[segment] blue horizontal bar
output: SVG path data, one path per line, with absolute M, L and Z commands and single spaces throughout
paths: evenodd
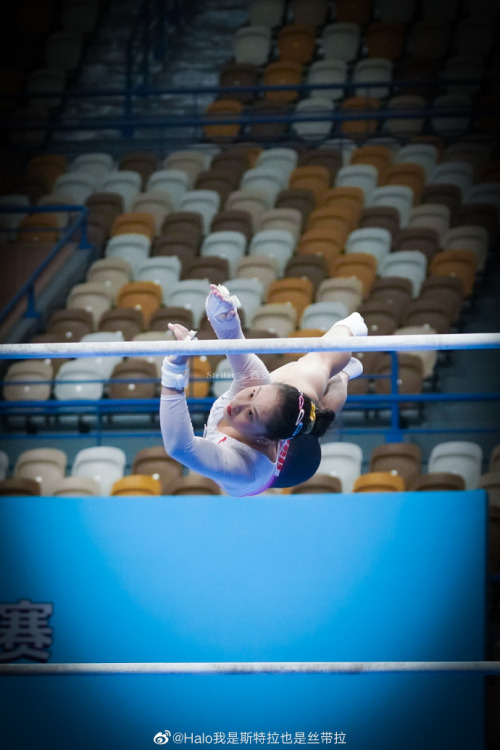
M 114 409 L 117 413 L 134 412 L 138 410 L 150 413 L 156 413 L 159 408 L 159 397 L 150 399 L 115 399 L 111 398 L 99 399 L 46 400 L 36 401 L 4 401 L 0 403 L 0 413 L 31 414 L 35 408 L 39 413 L 44 411 L 51 412 L 58 411 L 62 413 L 72 409 L 79 410 L 84 409 L 100 412 L 111 413 Z M 483 393 L 421 394 L 380 394 L 352 395 L 347 398 L 346 409 L 351 404 L 365 405 L 365 408 L 389 408 L 394 402 L 401 403 L 411 402 L 415 403 L 438 402 L 444 401 L 471 402 L 500 401 L 500 393 Z M 188 406 L 201 411 L 209 411 L 216 398 L 207 397 L 201 399 L 187 398 Z
M 118 116 L 114 118 L 92 118 L 75 121 L 60 121 L 54 122 L 29 120 L 12 122 L 0 121 L 0 131 L 27 131 L 43 129 L 50 131 L 99 130 L 106 129 L 121 129 L 126 126 L 134 128 L 183 127 L 200 127 L 233 124 L 248 125 L 270 123 L 289 123 L 327 121 L 332 122 L 397 119 L 403 118 L 416 119 L 431 117 L 489 116 L 498 114 L 499 110 L 492 107 L 480 107 L 472 105 L 468 107 L 442 108 L 419 110 L 374 109 L 370 110 L 330 110 L 323 115 L 319 113 L 309 115 L 295 112 L 253 116 L 252 112 L 245 114 L 230 116 L 185 115 L 171 116 L 160 115 L 153 117 Z

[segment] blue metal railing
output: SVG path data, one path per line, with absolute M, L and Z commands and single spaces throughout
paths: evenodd
M 475 120 L 481 117 L 500 116 L 498 104 L 472 102 L 469 106 L 427 106 L 421 109 L 393 109 L 382 103 L 379 109 L 344 111 L 335 107 L 332 111 L 305 114 L 295 111 L 265 115 L 254 111 L 249 106 L 239 115 L 207 115 L 204 108 L 196 107 L 197 99 L 211 94 L 214 99 L 237 93 L 253 93 L 259 98 L 271 92 L 295 91 L 299 94 L 309 94 L 314 91 L 338 89 L 347 94 L 367 95 L 370 89 L 388 88 L 390 95 L 416 85 L 416 81 L 402 80 L 363 82 L 346 81 L 342 83 L 277 85 L 273 86 L 256 85 L 250 86 L 206 86 L 150 87 L 149 67 L 143 65 L 142 83 L 134 85 L 135 67 L 138 63 L 132 45 L 127 54 L 126 87 L 114 89 L 90 89 L 82 91 L 65 91 L 65 101 L 82 98 L 87 100 L 111 98 L 118 98 L 122 103 L 122 114 L 115 117 L 104 117 L 94 116 L 76 120 L 62 116 L 45 119 L 7 121 L 0 122 L 0 130 L 7 132 L 33 131 L 43 129 L 50 133 L 59 132 L 114 129 L 119 130 L 126 136 L 131 137 L 136 129 L 171 128 L 181 128 L 192 127 L 201 129 L 207 125 L 239 124 L 243 127 L 248 124 L 313 122 L 328 121 L 335 123 L 356 120 L 422 119 L 427 122 L 432 118 L 460 117 Z M 179 114 L 172 113 L 172 104 L 168 107 L 170 113 L 146 116 L 136 102 L 166 96 L 180 97 L 193 96 L 193 110 L 189 115 L 185 106 Z M 424 84 L 435 85 L 437 91 L 445 91 L 448 84 L 484 83 L 484 79 L 473 80 L 448 80 L 438 79 Z M 25 99 L 42 99 L 56 96 L 57 92 L 41 92 L 34 94 L 23 94 Z M 498 83 L 498 78 L 491 78 L 490 84 Z M 8 96 L 0 93 L 0 100 Z
M 23 317 L 39 317 L 35 302 L 35 284 L 41 275 L 78 231 L 80 232 L 78 244 L 79 249 L 88 249 L 92 247 L 87 238 L 87 229 L 86 225 L 89 209 L 82 205 L 72 205 L 64 204 L 38 207 L 24 206 L 12 206 L 4 205 L 0 207 L 0 215 L 16 213 L 25 214 L 39 214 L 67 212 L 69 214 L 76 214 L 75 218 L 64 230 L 60 238 L 41 263 L 22 286 L 0 312 L 0 323 L 4 321 L 19 302 L 26 298 L 27 306 Z M 35 231 L 31 227 L 25 231 Z M 11 248 L 15 251 L 15 242 Z
M 500 392 L 478 393 L 399 393 L 397 357 L 393 351 L 393 368 L 390 376 L 379 376 L 390 381 L 391 390 L 388 394 L 373 393 L 350 395 L 343 411 L 355 411 L 390 412 L 390 426 L 373 425 L 361 428 L 341 428 L 342 432 L 353 434 L 365 434 L 384 433 L 387 440 L 397 442 L 402 440 L 405 433 L 419 433 L 423 434 L 444 433 L 462 434 L 475 433 L 498 434 L 500 440 L 500 427 L 456 427 L 446 426 L 435 428 L 402 426 L 401 405 L 421 406 L 427 403 L 446 402 L 478 403 L 485 402 L 500 403 Z M 159 398 L 122 399 L 114 398 L 25 401 L 0 401 L 0 418 L 17 417 L 43 417 L 47 418 L 65 416 L 85 417 L 91 416 L 95 421 L 93 428 L 85 431 L 86 436 L 91 432 L 99 437 L 103 432 L 103 418 L 121 415 L 158 415 Z M 195 398 L 188 396 L 187 400 L 192 416 L 207 415 L 214 403 L 215 397 Z M 155 378 L 129 379 L 115 379 L 100 379 L 80 381 L 59 381 L 59 385 L 68 385 L 72 382 L 95 383 L 144 383 L 159 382 Z M 63 440 L 67 435 L 52 431 L 45 433 L 38 431 L 32 438 L 50 437 Z M 30 382 L 34 385 L 52 384 L 57 381 L 31 381 L 23 380 L 18 383 L 26 386 Z M 193 378 L 191 384 L 208 381 L 202 378 Z M 4 381 L 3 385 L 13 386 L 17 380 Z M 136 434 L 145 437 L 148 433 L 143 430 Z M 128 427 L 126 433 L 116 433 L 130 438 Z M 16 437 L 23 438 L 30 437 L 24 432 Z M 15 432 L 9 431 L 9 439 L 16 436 Z M 109 438 L 108 429 L 105 433 Z

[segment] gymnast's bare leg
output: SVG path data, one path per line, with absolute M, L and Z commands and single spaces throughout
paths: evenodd
M 323 408 L 331 409 L 337 413 L 341 411 L 347 397 L 347 389 L 349 378 L 359 373 L 357 360 L 352 360 L 352 352 L 311 352 L 294 362 L 288 363 L 272 372 L 271 377 L 273 381 L 287 383 L 296 387 L 315 401 Z M 354 335 L 366 335 L 367 331 L 364 322 L 358 313 L 353 313 L 346 321 L 346 325 L 341 321 L 324 334 L 324 337 L 335 337 L 342 338 Z

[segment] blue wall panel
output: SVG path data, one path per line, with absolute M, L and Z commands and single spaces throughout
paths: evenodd
M 222 497 L 108 498 L 6 498 L 0 502 L 0 602 L 12 604 L 22 600 L 52 604 L 50 662 L 137 661 L 361 661 L 480 660 L 484 658 L 487 503 L 483 491 L 468 492 L 290 496 L 241 499 Z M 185 732 L 192 738 L 222 732 L 240 745 L 242 732 L 264 732 L 264 744 L 298 744 L 303 731 L 306 745 L 344 744 L 351 749 L 470 750 L 483 745 L 483 686 L 481 677 L 457 675 L 382 675 L 130 676 L 0 678 L 0 716 L 7 749 L 116 747 L 134 750 L 152 747 L 158 731 Z

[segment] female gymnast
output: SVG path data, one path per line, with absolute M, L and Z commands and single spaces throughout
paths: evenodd
M 162 366 L 160 414 L 161 433 L 167 453 L 190 469 L 211 478 L 228 494 L 238 496 L 255 495 L 271 487 L 296 485 L 313 475 L 318 467 L 321 455 L 318 441 L 346 401 L 348 380 L 362 374 L 362 364 L 347 352 L 312 352 L 269 373 L 262 361 L 254 354 L 227 354 L 234 376 L 231 386 L 212 406 L 203 437 L 195 437 L 186 402 L 185 389 L 189 380 L 188 356 L 166 356 Z M 212 285 L 206 303 L 207 317 L 219 339 L 244 339 L 238 314 L 239 300 L 224 287 Z M 362 317 L 355 312 L 332 327 L 324 336 L 346 337 L 367 335 L 367 329 Z M 177 340 L 192 340 L 196 334 L 179 324 L 168 324 Z

